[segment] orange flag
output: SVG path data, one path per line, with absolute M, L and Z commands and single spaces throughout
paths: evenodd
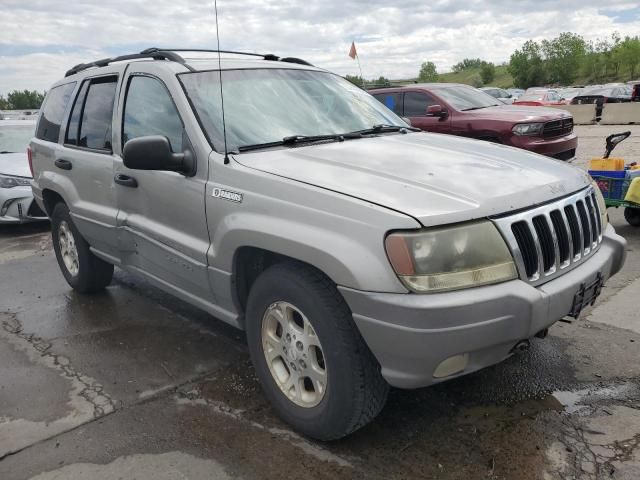
M 348 55 L 353 59 L 356 59 L 357 55 L 356 47 L 354 42 L 353 41 Z

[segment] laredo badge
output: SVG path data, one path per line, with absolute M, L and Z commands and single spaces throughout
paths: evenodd
M 231 191 L 218 188 L 214 188 L 212 193 L 212 197 L 224 199 L 230 201 L 238 203 L 242 203 L 243 195 L 240 193 Z

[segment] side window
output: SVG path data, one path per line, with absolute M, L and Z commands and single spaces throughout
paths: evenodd
M 107 150 L 111 150 L 112 144 L 112 119 L 117 81 L 117 77 L 106 77 L 92 80 L 88 88 L 81 115 L 78 146 L 94 149 Z
M 380 93 L 373 96 L 382 103 L 399 116 L 403 116 L 402 109 L 402 100 L 401 93 Z
M 74 104 L 66 131 L 65 140 L 64 144 L 74 145 L 78 145 L 79 132 L 80 128 L 80 121 L 87 90 L 90 82 L 86 80 L 82 85 L 76 98 Z
M 168 138 L 173 152 L 183 152 L 183 125 L 176 108 L 166 87 L 159 80 L 144 76 L 133 76 L 129 83 L 124 111 L 123 128 L 123 146 L 128 140 L 138 137 L 152 135 L 161 135 Z
M 408 92 L 404 94 L 404 115 L 408 117 L 413 117 L 426 116 L 426 110 L 428 106 L 437 104 L 433 97 L 425 93 L 413 92 Z
M 52 142 L 58 142 L 60 130 L 66 108 L 76 84 L 75 81 L 70 83 L 58 86 L 50 90 L 47 96 L 41 117 L 39 121 L 36 133 L 36 137 L 40 139 Z

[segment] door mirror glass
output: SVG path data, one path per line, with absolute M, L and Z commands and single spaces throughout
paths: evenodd
M 447 116 L 448 112 L 441 105 L 435 104 L 437 105 L 431 105 L 427 107 L 426 112 L 427 116 L 435 117 L 439 117 L 443 118 Z
M 184 153 L 172 153 L 170 143 L 166 136 L 152 135 L 135 138 L 128 141 L 125 145 L 123 151 L 123 162 L 126 167 L 131 169 L 146 170 L 172 171 L 190 174 L 194 171 L 195 163 L 193 156 L 189 150 Z

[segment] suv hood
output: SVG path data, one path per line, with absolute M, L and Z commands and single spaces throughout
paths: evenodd
M 590 185 L 590 178 L 586 172 L 560 161 L 511 147 L 446 135 L 427 133 L 411 133 L 390 135 L 332 143 L 247 153 L 234 156 L 235 160 L 245 166 L 348 195 L 407 214 L 417 219 L 424 227 L 470 220 L 531 207 L 574 192 Z
M 464 112 L 465 117 L 470 116 L 479 119 L 496 120 L 508 122 L 515 124 L 516 123 L 543 122 L 571 117 L 570 112 L 563 110 L 554 108 L 535 106 L 521 106 L 517 104 L 515 105 L 505 105 L 486 108 Z
M 31 178 L 32 176 L 28 164 L 28 159 L 26 153 L 8 153 L 4 154 L 0 154 L 0 174 L 7 175 L 25 177 Z

